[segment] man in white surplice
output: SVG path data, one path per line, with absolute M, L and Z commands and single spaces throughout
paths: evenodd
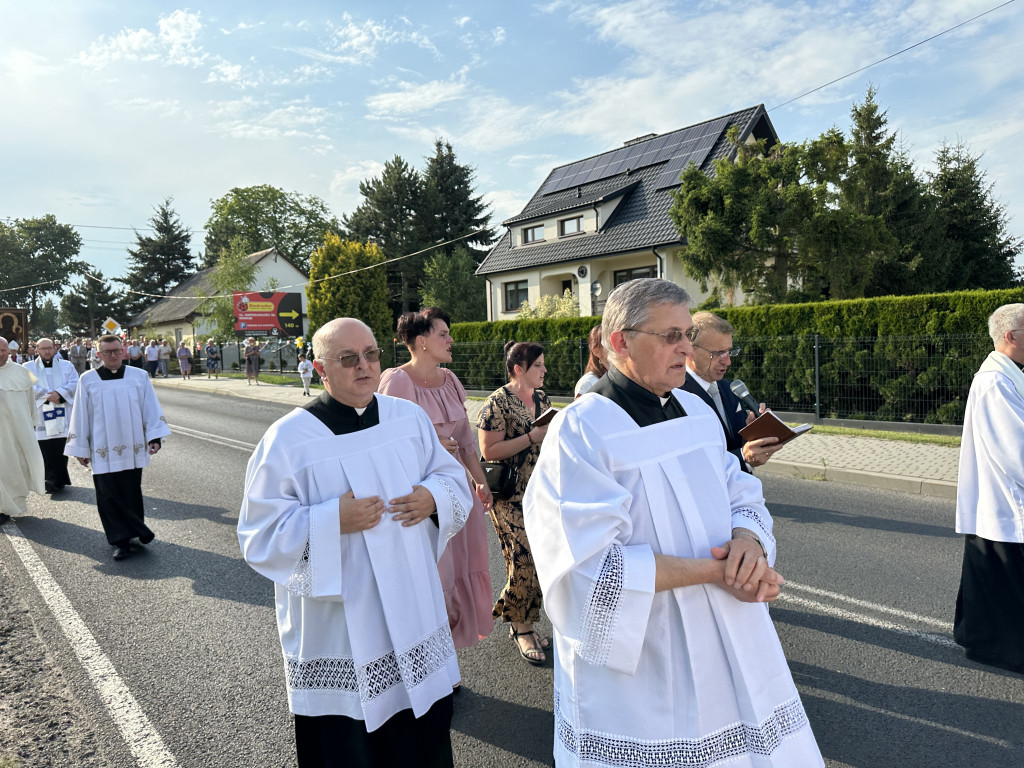
M 956 600 L 953 638 L 964 647 L 968 659 L 1024 674 L 1024 480 L 1024 304 L 1016 303 L 998 307 L 989 318 L 989 333 L 994 346 L 973 379 L 966 405 L 958 478 L 956 517 L 956 531 L 965 536 L 960 586 Z
M 685 290 L 663 279 L 637 279 L 619 286 L 608 299 L 601 325 L 610 368 L 601 381 L 554 419 L 525 496 L 525 523 L 556 639 L 554 756 L 558 768 L 612 766 L 707 766 L 800 768 L 824 765 L 765 604 L 778 596 L 782 578 L 774 569 L 775 542 L 759 479 L 742 472 L 736 457 L 728 452 L 718 416 L 697 396 L 680 390 L 692 346 L 685 335 L 692 325 Z
M 452 766 L 450 731 L 453 687 L 461 680 L 436 564 L 447 542 L 463 525 L 472 506 L 465 470 L 440 444 L 425 411 L 410 401 L 374 394 L 380 379 L 380 351 L 370 329 L 358 320 L 340 317 L 319 329 L 313 339 L 314 365 L 326 388 L 321 397 L 272 424 L 248 464 L 238 531 L 243 556 L 256 571 L 273 580 L 290 708 L 295 715 L 296 745 L 300 768 L 335 766 Z
M 75 395 L 65 454 L 76 458 L 82 466 L 91 467 L 99 516 L 115 560 L 124 560 L 153 540 L 156 534 L 145 524 L 145 505 L 142 492 L 142 471 L 161 448 L 163 439 L 171 433 L 149 378 L 137 369 L 123 364 L 122 343 L 117 336 L 108 335 L 100 338 L 98 343 L 101 367 L 81 375 Z
M 43 458 L 45 470 L 44 486 L 47 493 L 58 492 L 71 483 L 68 468 L 68 457 L 64 453 L 74 397 L 79 377 L 75 364 L 59 358 L 57 348 L 52 339 L 42 338 L 36 342 L 37 357 L 23 365 L 38 379 L 33 389 L 38 416 L 36 435 Z

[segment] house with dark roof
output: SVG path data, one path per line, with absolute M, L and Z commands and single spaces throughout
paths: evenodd
M 213 267 L 195 273 L 127 322 L 124 327 L 133 333 L 148 325 L 152 327 L 151 337 L 173 339 L 175 345 L 184 339 L 193 341 L 206 338 L 212 329 L 208 326 L 201 313 L 203 297 L 215 296 L 218 292 L 212 283 Z M 305 287 L 309 277 L 274 247 L 250 254 L 245 258 L 257 267 L 253 285 L 258 289 L 273 284 L 281 287 L 275 290 L 300 293 L 303 334 L 308 333 L 307 302 Z
M 561 296 L 567 288 L 579 299 L 581 315 L 601 315 L 607 295 L 619 284 L 638 277 L 662 277 L 687 288 L 696 303 L 707 296 L 686 274 L 677 256 L 686 245 L 668 215 L 681 174 L 692 163 L 705 172 L 712 172 L 715 159 L 735 156 L 735 149 L 726 138 L 731 126 L 739 126 L 739 141 L 750 142 L 766 138 L 769 147 L 779 139 L 762 104 L 667 133 L 641 136 L 613 150 L 554 168 L 520 214 L 501 222 L 507 230 L 475 271 L 487 280 L 488 320 L 514 319 L 525 300 L 533 306 L 542 295 Z

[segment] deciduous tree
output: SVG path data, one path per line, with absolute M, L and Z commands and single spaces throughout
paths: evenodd
M 216 264 L 212 269 L 210 280 L 213 290 L 210 296 L 201 303 L 199 311 L 208 325 L 213 328 L 212 335 L 222 341 L 235 337 L 235 321 L 233 292 L 253 290 L 258 267 L 246 257 L 250 254 L 246 242 L 237 235 L 228 248 L 222 249 Z
M 303 271 L 308 271 L 311 252 L 321 245 L 327 233 L 342 233 L 342 227 L 325 202 L 314 195 L 306 196 L 268 185 L 258 185 L 247 187 L 236 187 L 220 198 L 211 201 L 212 213 L 206 224 L 204 267 L 212 266 L 217 261 L 222 250 L 229 249 L 234 238 L 240 238 L 244 249 L 249 253 L 274 247 Z
M 310 339 L 317 329 L 331 320 L 340 317 L 352 317 L 362 320 L 372 329 L 378 343 L 385 353 L 385 366 L 392 356 L 394 328 L 387 301 L 387 278 L 384 265 L 384 252 L 375 244 L 342 239 L 336 235 L 328 235 L 322 246 L 312 254 L 310 269 L 310 282 L 306 289 Z
M 0 222 L 0 275 L 4 276 L 4 288 L 19 288 L 1 294 L 3 303 L 14 306 L 28 305 L 30 322 L 44 296 L 65 291 L 67 279 L 84 273 L 87 264 L 77 259 L 81 246 L 81 238 L 71 225 L 61 224 L 51 213 L 38 218 L 16 219 L 9 223 Z

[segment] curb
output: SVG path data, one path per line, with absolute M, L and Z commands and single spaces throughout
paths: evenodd
M 768 463 L 757 469 L 757 473 L 773 474 L 801 479 L 835 482 L 885 490 L 897 491 L 932 497 L 956 500 L 957 486 L 955 482 L 896 475 L 854 469 L 838 468 L 773 459 Z

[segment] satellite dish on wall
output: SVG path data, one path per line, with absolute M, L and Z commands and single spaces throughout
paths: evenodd
M 602 294 L 603 290 L 603 286 L 600 282 L 596 280 L 591 283 L 591 292 L 593 296 L 598 297 Z

